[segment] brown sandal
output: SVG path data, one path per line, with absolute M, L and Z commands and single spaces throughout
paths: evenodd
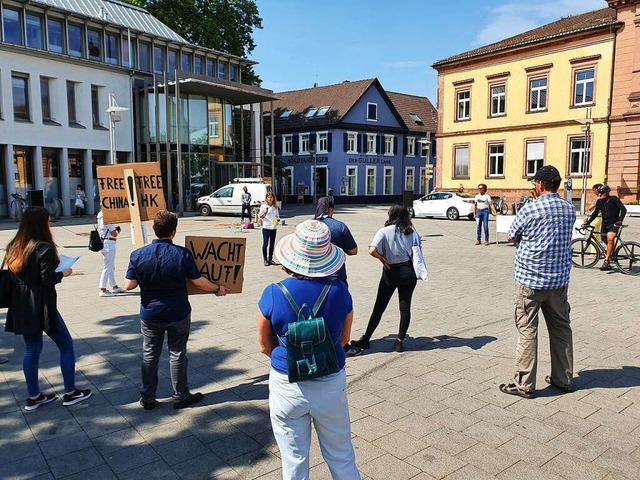
M 526 399 L 531 399 L 535 397 L 535 393 L 531 392 L 527 392 L 522 390 L 514 383 L 507 384 L 500 384 L 499 388 L 501 392 L 512 395 L 519 396 Z

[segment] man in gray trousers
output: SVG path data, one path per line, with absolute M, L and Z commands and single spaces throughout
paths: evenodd
M 166 331 L 170 356 L 171 378 L 174 392 L 173 397 L 175 409 L 182 409 L 200 402 L 203 398 L 202 393 L 191 393 L 188 387 L 186 347 L 189 335 L 191 307 L 188 300 L 187 287 L 187 280 L 200 289 L 221 296 L 226 295 L 225 287 L 211 282 L 200 274 L 190 251 L 172 243 L 176 233 L 178 220 L 176 215 L 167 211 L 159 211 L 154 219 L 153 228 L 157 238 L 150 244 L 132 252 L 125 282 L 125 288 L 130 291 L 140 285 L 141 297 L 140 315 L 143 340 L 142 382 L 140 405 L 147 410 L 156 408 L 156 393 L 158 381 L 158 366 Z

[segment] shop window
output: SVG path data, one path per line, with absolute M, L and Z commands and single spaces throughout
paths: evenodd
M 357 166 L 349 166 L 346 168 L 347 186 L 347 194 L 352 196 L 357 195 Z
M 415 167 L 406 167 L 405 170 L 405 184 L 404 186 L 405 190 L 412 190 L 412 192 L 414 188 L 415 176 Z
M 383 195 L 393 195 L 393 167 L 384 167 L 383 178 L 384 178 L 383 183 Z
M 376 167 L 372 166 L 366 166 L 366 195 L 376 195 Z

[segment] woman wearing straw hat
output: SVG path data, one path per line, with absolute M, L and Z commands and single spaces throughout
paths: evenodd
M 345 261 L 345 253 L 330 243 L 330 232 L 327 226 L 316 220 L 308 220 L 296 227 L 295 232 L 282 238 L 275 247 L 275 257 L 290 276 L 282 282 L 298 305 L 315 305 L 325 286 L 330 285 L 329 292 L 317 313 L 324 321 L 335 347 L 339 369 L 337 373 L 289 384 L 287 366 L 287 349 L 278 342 L 277 337 L 283 338 L 290 324 L 298 319 L 284 294 L 276 284 L 267 285 L 259 302 L 258 325 L 259 344 L 262 352 L 272 358 L 269 382 L 269 403 L 272 428 L 282 456 L 283 478 L 293 480 L 309 478 L 309 454 L 311 439 L 311 421 L 313 420 L 322 453 L 334 479 L 357 480 L 361 478 L 355 463 L 355 455 L 351 440 L 350 421 L 346 394 L 345 353 L 341 346 L 348 342 L 353 318 L 352 298 L 345 283 L 329 278 L 339 270 Z
M 375 234 L 369 249 L 370 255 L 379 260 L 383 267 L 382 275 L 379 283 L 375 305 L 370 317 L 365 333 L 359 340 L 350 342 L 353 347 L 368 349 L 370 345 L 370 340 L 382 317 L 395 290 L 398 290 L 400 316 L 399 332 L 394 344 L 394 352 L 404 352 L 404 340 L 410 324 L 412 295 L 417 283 L 417 279 L 411 259 L 411 255 L 414 229 L 409 216 L 407 208 L 400 204 L 395 204 L 388 210 L 388 219 L 383 227 Z

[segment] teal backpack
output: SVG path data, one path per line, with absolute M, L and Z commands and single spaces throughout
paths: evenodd
M 330 282 L 325 286 L 312 310 L 306 303 L 299 307 L 286 287 L 281 282 L 276 284 L 288 300 L 298 319 L 288 324 L 288 331 L 285 335 L 286 343 L 278 336 L 281 345 L 287 347 L 288 377 L 290 384 L 336 373 L 339 369 L 336 348 L 325 325 L 323 317 L 316 317 L 317 313 L 321 307 L 331 287 Z M 304 318 L 303 311 L 306 307 L 309 312 L 308 318 Z

